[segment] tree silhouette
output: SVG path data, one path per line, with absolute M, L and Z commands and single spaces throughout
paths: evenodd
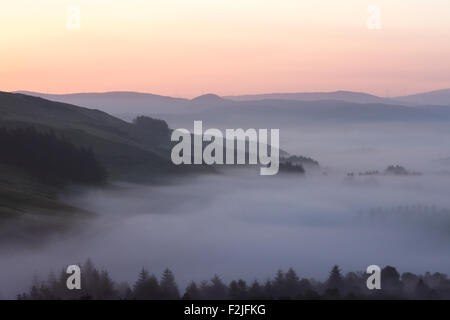
M 368 290 L 366 286 L 367 275 L 362 272 L 350 272 L 343 276 L 338 266 L 333 266 L 328 279 L 324 282 L 309 279 L 300 279 L 294 270 L 290 269 L 285 273 L 280 269 L 273 279 L 268 278 L 264 285 L 255 280 L 249 287 L 243 279 L 232 280 L 227 287 L 216 274 L 210 281 L 202 281 L 199 286 L 194 281 L 186 287 L 182 299 L 232 299 L 236 300 L 243 299 L 400 299 L 450 299 L 450 282 L 446 275 L 438 273 L 421 275 L 417 275 L 407 272 L 400 277 L 396 269 L 392 266 L 388 266 L 382 269 L 382 290 Z M 116 284 L 109 276 L 107 270 L 98 270 L 90 259 L 82 267 L 82 290 L 68 290 L 66 286 L 67 275 L 63 269 L 58 277 L 51 271 L 46 281 L 41 281 L 35 276 L 27 293 L 17 295 L 17 299 L 31 299 L 35 300 L 52 299 L 179 299 L 180 295 L 173 273 L 168 269 L 164 269 L 160 282 L 144 268 L 139 273 L 133 289 L 126 283 Z
M 206 287 L 207 295 L 210 299 L 222 300 L 227 298 L 227 291 L 228 291 L 227 287 L 222 281 L 217 274 L 210 280 L 211 284 Z
M 166 268 L 163 273 L 162 278 L 160 282 L 161 296 L 162 299 L 179 299 L 180 295 L 179 296 L 179 291 L 177 286 L 175 280 L 173 273 L 167 268 Z
M 339 289 L 342 287 L 343 281 L 341 273 L 339 268 L 336 264 L 332 269 L 330 273 L 329 277 L 327 281 L 327 288 L 330 289 Z
M 248 289 L 245 281 L 241 279 L 237 280 L 239 281 L 232 280 L 229 286 L 229 297 L 232 299 L 240 300 L 248 298 L 247 297 L 247 293 Z
M 194 281 L 192 281 L 187 287 L 183 296 L 183 299 L 190 300 L 196 300 L 201 298 L 200 290 L 199 289 Z
M 134 286 L 134 297 L 141 300 L 154 299 L 159 299 L 161 295 L 160 287 L 156 278 L 154 275 L 149 275 L 148 271 L 144 267 L 140 272 L 137 280 Z

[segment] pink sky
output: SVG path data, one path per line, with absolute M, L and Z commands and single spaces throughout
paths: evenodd
M 0 91 L 27 90 L 55 93 L 90 91 L 134 90 L 174 96 L 191 97 L 210 92 L 222 95 L 277 92 L 352 90 L 392 96 L 450 87 L 450 0 L 427 1 L 423 0 L 398 1 L 330 0 L 303 1 L 295 0 L 158 0 L 148 1 L 138 0 L 120 1 L 116 0 L 78 1 L 51 0 L 33 1 L 19 0 L 0 3 Z M 68 6 L 80 6 L 80 29 L 72 30 L 67 28 Z M 380 30 L 371 30 L 367 26 L 369 4 L 380 8 Z

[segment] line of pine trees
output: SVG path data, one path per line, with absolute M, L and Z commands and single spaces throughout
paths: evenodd
M 81 267 L 81 290 L 67 290 L 66 281 L 69 276 L 63 269 L 58 277 L 52 272 L 46 281 L 34 280 L 28 292 L 18 295 L 18 299 L 24 300 L 71 299 L 118 299 L 157 300 L 185 299 L 189 300 L 206 299 L 218 300 L 227 299 L 375 299 L 450 299 L 450 281 L 445 274 L 440 273 L 417 275 L 407 272 L 400 275 L 394 267 L 387 266 L 381 270 L 381 290 L 368 290 L 366 284 L 368 274 L 361 272 L 350 272 L 344 275 L 337 265 L 333 267 L 327 280 L 322 282 L 311 279 L 300 278 L 292 268 L 285 272 L 279 270 L 273 278 L 261 283 L 256 280 L 248 284 L 244 279 L 233 280 L 227 285 L 216 274 L 210 281 L 191 282 L 181 294 L 173 273 L 168 269 L 164 270 L 159 280 L 155 275 L 143 269 L 139 272 L 136 282 L 131 286 L 127 283 L 117 283 L 112 280 L 106 270 L 98 270 L 90 259 Z
M 0 146 L 2 150 L 0 154 L 0 163 L 17 167 L 45 183 L 54 184 L 79 183 L 86 184 L 97 184 L 105 182 L 107 177 L 106 171 L 102 164 L 98 162 L 91 148 L 87 147 L 77 147 L 64 137 L 59 137 L 51 130 L 47 132 L 39 132 L 33 127 L 19 128 L 12 129 L 0 128 Z

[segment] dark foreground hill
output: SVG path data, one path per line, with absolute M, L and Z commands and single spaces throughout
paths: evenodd
M 23 234 L 25 238 L 34 233 L 46 232 L 50 229 L 56 230 L 64 229 L 70 217 L 88 216 L 92 214 L 61 202 L 58 196 L 67 184 L 104 185 L 109 180 L 121 180 L 155 182 L 175 174 L 190 172 L 196 168 L 176 167 L 170 160 L 170 130 L 164 121 L 141 116 L 133 123 L 125 122 L 99 110 L 94 110 L 20 94 L 0 92 L 0 145 L 2 152 L 0 159 L 0 238 Z
M 91 148 L 100 162 L 105 166 L 112 178 L 122 178 L 153 177 L 166 174 L 177 170 L 169 160 L 169 152 L 170 130 L 164 121 L 147 118 L 139 123 L 129 123 L 114 117 L 104 112 L 68 104 L 51 101 L 36 97 L 19 94 L 0 92 L 0 128 L 21 128 L 32 127 L 39 131 L 44 132 L 52 131 L 58 136 L 68 139 L 75 145 Z

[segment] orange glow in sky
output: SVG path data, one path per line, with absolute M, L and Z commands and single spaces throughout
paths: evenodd
M 283 92 L 352 90 L 392 96 L 450 87 L 450 1 L 446 0 L 372 0 L 317 0 L 313 1 L 291 0 L 95 0 L 30 0 L 0 1 L 0 91 L 27 90 L 54 93 L 130 90 L 175 96 L 191 97 L 210 92 L 220 95 Z M 368 5 L 374 5 L 380 9 L 379 29 L 368 28 Z M 80 8 L 79 29 L 68 28 L 68 19 L 72 19 L 69 7 Z

